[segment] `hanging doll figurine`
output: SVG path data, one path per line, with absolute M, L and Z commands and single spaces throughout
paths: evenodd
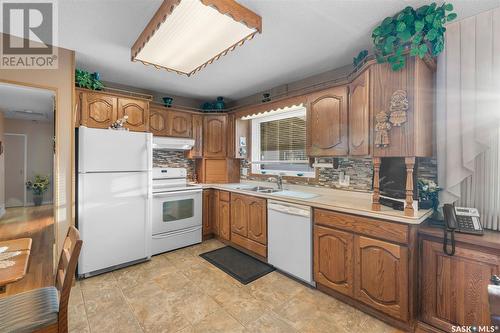
M 390 142 L 389 135 L 389 130 L 391 129 L 391 125 L 388 121 L 388 116 L 386 112 L 384 111 L 380 111 L 376 116 L 376 123 L 375 130 L 376 134 L 375 139 L 375 145 L 378 147 L 385 147 L 389 146 Z
M 400 126 L 407 121 L 407 111 L 409 107 L 409 104 L 406 91 L 402 90 L 396 90 L 392 95 L 390 103 L 390 115 L 389 122 L 394 126 Z

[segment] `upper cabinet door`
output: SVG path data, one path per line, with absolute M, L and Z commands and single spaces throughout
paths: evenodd
M 355 236 L 354 240 L 355 244 L 354 248 L 355 254 L 355 283 L 354 294 L 355 298 L 387 314 L 404 321 L 408 318 L 408 248 L 390 243 L 361 236 Z
M 348 150 L 347 121 L 347 86 L 336 87 L 316 93 L 310 95 L 308 99 L 309 105 L 307 112 L 308 116 L 309 150 L 308 152 L 309 156 L 340 156 L 347 155 Z
M 252 240 L 260 243 L 266 246 L 267 242 L 267 211 L 266 200 L 264 199 L 253 197 L 248 196 L 246 199 L 246 204 L 248 211 L 248 238 Z
M 203 116 L 201 115 L 193 115 L 192 118 L 192 136 L 195 141 L 193 148 L 190 150 L 189 155 L 190 158 L 201 158 L 203 155 Z
M 113 96 L 97 93 L 90 93 L 84 92 L 82 95 L 82 99 L 81 122 L 83 126 L 94 128 L 108 128 L 117 118 L 117 98 Z
M 370 117 L 369 106 L 369 69 L 368 69 L 353 81 L 349 86 L 349 155 L 354 156 L 361 156 L 369 154 L 369 140 L 370 134 L 369 121 Z
M 226 157 L 226 140 L 227 132 L 226 134 L 227 124 L 227 116 L 223 115 L 211 116 L 205 116 L 204 123 L 204 143 L 203 147 L 204 151 L 204 157 Z
M 192 116 L 190 113 L 174 111 L 169 111 L 170 127 L 170 136 L 175 137 L 181 137 L 192 138 Z
M 147 101 L 125 98 L 118 98 L 118 118 L 121 118 L 125 116 L 128 116 L 127 122 L 125 123 L 125 127 L 132 131 L 145 132 L 149 130 L 149 106 Z
M 155 136 L 169 136 L 169 127 L 168 114 L 167 110 L 162 109 L 154 107 L 150 108 L 149 124 L 149 128 L 151 133 Z

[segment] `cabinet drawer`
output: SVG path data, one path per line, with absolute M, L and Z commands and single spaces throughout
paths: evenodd
M 219 200 L 224 201 L 230 201 L 230 193 L 226 191 L 220 191 L 219 194 Z
M 262 257 L 267 258 L 267 246 L 241 236 L 235 233 L 231 233 L 231 241 L 235 244 L 240 246 L 261 256 Z
M 314 209 L 314 223 L 317 225 L 321 225 L 336 228 L 370 236 L 395 242 L 407 244 L 408 240 L 408 226 L 406 225 L 395 223 L 353 215 L 341 213 L 320 209 Z

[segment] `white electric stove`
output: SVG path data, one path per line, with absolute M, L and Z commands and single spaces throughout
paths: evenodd
M 189 184 L 187 180 L 187 172 L 185 168 L 153 168 L 153 172 L 152 191 L 153 195 L 152 220 L 152 240 L 151 249 L 153 255 L 202 242 L 202 189 L 201 185 L 193 184 Z

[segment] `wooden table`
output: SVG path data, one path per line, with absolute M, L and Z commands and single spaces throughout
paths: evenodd
M 10 252 L 20 251 L 21 253 L 14 257 L 7 259 L 15 262 L 15 265 L 5 268 L 0 268 L 0 293 L 4 293 L 8 284 L 15 282 L 21 279 L 26 275 L 32 242 L 32 238 L 22 238 L 20 239 L 14 239 L 6 241 L 0 241 L 0 247 L 7 247 L 7 250 L 3 253 Z

